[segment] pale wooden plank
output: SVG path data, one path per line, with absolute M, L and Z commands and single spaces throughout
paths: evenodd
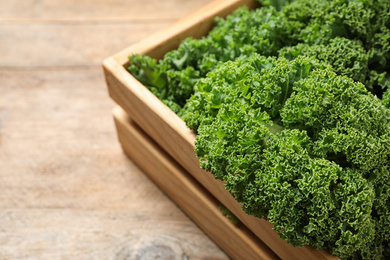
M 77 208 L 93 209 L 95 207 L 119 208 L 128 207 L 128 201 L 123 197 L 133 197 L 135 202 L 153 188 L 153 185 L 136 187 L 134 191 L 128 190 L 128 184 L 145 181 L 138 169 L 122 157 L 119 147 L 115 142 L 116 136 L 110 112 L 113 105 L 107 96 L 100 68 L 91 69 L 51 71 L 0 71 L 0 122 L 0 133 L 2 141 L 0 147 L 0 208 L 31 208 L 41 207 L 58 208 L 70 206 Z M 137 175 L 125 175 L 132 172 Z
M 53 24 L 28 24 L 0 25 L 0 58 L 0 67 L 17 68 L 44 67 L 51 69 L 55 67 L 90 66 L 99 65 L 103 59 L 125 47 L 168 25 L 169 21 L 155 23 L 101 24 L 63 25 Z
M 93 260 L 156 259 L 196 259 L 225 260 L 229 259 L 223 252 L 211 242 L 197 226 L 190 221 L 177 208 L 172 211 L 167 209 L 141 207 L 133 210 L 118 210 L 96 209 L 92 210 L 78 209 L 44 209 L 40 208 L 24 210 L 10 209 L 0 211 L 0 230 L 0 260 L 16 259 L 25 260 L 51 260 L 56 259 Z M 183 217 L 175 216 L 178 211 Z
M 111 56 L 114 59 L 120 64 L 125 66 L 127 63 L 127 57 L 132 54 L 145 54 L 156 59 L 160 59 L 170 50 L 177 48 L 181 41 L 188 37 L 199 38 L 207 34 L 214 25 L 214 21 L 215 17 L 224 17 L 226 16 L 238 8 L 245 5 L 252 9 L 258 6 L 258 2 L 251 0 L 215 0 L 177 21 L 173 24 L 142 40 Z
M 0 0 L 0 23 L 19 22 L 49 22 L 51 21 L 69 23 L 70 22 L 103 22 L 134 21 L 165 20 L 175 20 L 194 10 L 203 6 L 212 0 L 184 0 L 180 1 L 174 0 L 163 0 L 165 1 L 153 0 L 142 1 L 136 0 L 41 0 L 39 1 L 33 0 L 13 1 L 7 0 Z
M 219 202 L 186 172 L 177 163 L 152 141 L 136 125 L 132 124 L 130 119 L 127 115 L 121 108 L 117 107 L 113 113 L 115 120 L 119 139 L 125 152 L 171 197 L 204 231 L 234 259 L 278 259 L 278 257 L 266 246 L 244 227 L 240 225 L 235 225 L 227 218 L 222 213 L 219 209 Z
M 153 184 L 122 152 L 116 140 L 114 125 L 110 112 L 113 104 L 108 97 L 102 73 L 99 67 L 81 69 L 41 70 L 0 70 L 0 231 L 0 259 L 133 259 L 150 254 L 157 254 L 160 249 L 175 259 L 191 258 L 227 259 L 226 255 Z

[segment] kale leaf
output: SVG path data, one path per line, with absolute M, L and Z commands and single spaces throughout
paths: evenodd
M 270 220 L 283 239 L 295 246 L 310 244 L 318 248 L 325 249 L 344 259 L 362 257 L 372 259 L 389 251 L 389 228 L 390 174 L 390 112 L 379 99 L 367 91 L 363 85 L 347 77 L 337 76 L 331 67 L 312 58 L 300 56 L 291 61 L 282 58 L 266 57 L 254 55 L 221 65 L 198 83 L 194 94 L 184 107 L 183 118 L 197 130 L 196 149 L 202 167 L 226 183 L 226 187 L 241 204 L 247 213 Z

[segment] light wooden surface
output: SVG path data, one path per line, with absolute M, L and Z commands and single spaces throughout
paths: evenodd
M 162 28 L 209 2 L 209 0 L 146 0 L 142 1 L 130 0 L 62 0 L 20 1 L 0 0 L 0 213 L 0 259 L 156 259 L 227 259 L 226 255 L 184 214 L 123 154 L 117 139 L 111 114 L 113 105 L 108 96 L 100 62 L 108 56 Z
M 133 44 L 110 57 L 120 64 L 125 66 L 129 63 L 127 57 L 132 54 L 146 54 L 151 57 L 157 59 L 162 59 L 166 52 L 177 48 L 181 41 L 189 37 L 197 39 L 205 35 L 214 25 L 214 20 L 216 16 L 221 17 L 225 17 L 236 9 L 244 5 L 252 9 L 260 5 L 256 0 L 214 0 L 195 11 L 178 20 L 169 26 Z
M 142 53 L 158 57 L 162 56 L 167 49 L 172 49 L 183 36 L 188 34 L 203 35 L 207 33 L 210 22 L 215 15 L 225 14 L 241 5 L 253 5 L 255 1 L 247 0 L 220 0 L 214 2 L 203 10 L 160 32 L 120 52 L 105 60 L 104 65 L 106 78 L 111 97 L 125 110 L 137 124 L 213 195 L 226 206 L 269 247 L 282 259 L 310 260 L 315 259 L 339 259 L 324 251 L 319 251 L 309 246 L 294 248 L 279 238 L 277 233 L 272 230 L 272 224 L 264 220 L 249 216 L 242 211 L 240 206 L 224 188 L 223 183 L 215 180 L 212 175 L 201 170 L 193 148 L 195 135 L 186 127 L 184 122 L 128 73 L 123 67 L 126 62 L 126 57 L 131 53 Z

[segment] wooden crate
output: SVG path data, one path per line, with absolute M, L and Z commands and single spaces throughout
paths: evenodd
M 252 8 L 256 6 L 256 0 L 216 0 L 198 11 L 177 22 L 171 26 L 120 52 L 106 59 L 103 64 L 107 84 L 110 95 L 126 112 L 134 123 L 167 154 L 174 160 L 174 165 L 179 165 L 198 183 L 218 201 L 223 204 L 257 237 L 279 257 L 283 259 L 339 259 L 322 250 L 316 250 L 309 246 L 295 248 L 279 238 L 277 233 L 272 230 L 272 224 L 266 221 L 246 214 L 241 207 L 225 189 L 222 182 L 214 179 L 213 175 L 204 171 L 200 167 L 193 148 L 195 135 L 180 118 L 158 99 L 126 70 L 128 63 L 128 56 L 135 53 L 148 55 L 154 58 L 162 58 L 166 52 L 176 48 L 182 40 L 190 36 L 196 38 L 206 34 L 212 27 L 215 16 L 223 17 L 244 4 Z M 185 205 L 200 201 L 199 197 L 182 202 L 180 195 L 168 191 L 164 188 L 167 184 L 164 176 L 153 175 L 153 169 L 149 170 L 145 168 L 149 163 L 136 158 L 138 149 L 144 153 L 148 150 L 141 144 L 146 142 L 139 141 L 137 145 L 131 145 L 129 140 L 141 138 L 141 135 L 136 135 L 125 119 L 122 112 L 116 112 L 115 115 L 119 137 L 125 152 L 139 164 L 163 190 L 186 211 Z M 211 236 L 211 231 L 205 231 L 229 254 L 234 258 L 247 259 L 265 259 L 273 257 L 259 242 L 254 242 L 251 237 L 240 236 L 243 246 L 250 248 L 252 253 L 245 258 L 238 253 L 234 254 L 238 249 L 229 250 L 234 244 L 231 236 L 227 236 L 225 232 L 215 230 Z M 195 220 L 200 219 L 197 223 L 206 230 L 209 225 L 201 223 L 213 214 L 202 218 L 203 210 L 187 213 Z M 226 221 L 222 221 L 217 217 L 212 225 L 224 224 L 224 228 L 233 234 L 237 234 L 235 230 L 230 230 L 233 226 Z M 177 167 L 169 166 L 174 172 Z M 148 156 L 143 156 L 146 160 Z

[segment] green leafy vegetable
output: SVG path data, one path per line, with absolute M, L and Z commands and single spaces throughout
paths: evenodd
M 369 56 L 363 47 L 360 41 L 337 37 L 329 41 L 329 44 L 318 44 L 314 45 L 304 44 L 300 44 L 293 46 L 283 48 L 279 50 L 279 56 L 292 60 L 301 55 L 312 57 L 315 57 L 320 60 L 328 63 L 332 66 L 334 71 L 339 75 L 347 76 L 355 80 L 363 83 L 367 88 L 371 89 L 377 82 L 371 82 L 370 78 L 370 71 L 368 65 Z
M 315 59 L 301 56 L 291 61 L 281 58 L 265 58 L 257 54 L 222 65 L 198 82 L 195 93 L 184 108 L 190 114 L 198 110 L 194 120 L 184 116 L 187 121 L 199 123 L 194 125 L 198 132 L 196 140 L 196 151 L 202 167 L 226 183 L 226 187 L 241 204 L 247 213 L 264 218 L 272 222 L 282 238 L 295 246 L 310 244 L 318 248 L 323 248 L 342 258 L 354 258 L 361 256 L 368 258 L 378 257 L 389 250 L 389 209 L 384 202 L 390 201 L 389 185 L 390 133 L 390 111 L 382 105 L 381 101 L 366 90 L 363 85 L 345 77 L 337 76 L 330 67 L 319 62 Z
M 267 6 L 272 6 L 279 11 L 281 10 L 283 6 L 294 0 L 258 0 L 262 5 Z
M 188 38 L 177 49 L 167 53 L 164 58 L 158 62 L 147 57 L 136 55 L 130 57 L 129 71 L 162 100 L 169 100 L 173 107 L 182 107 L 193 92 L 193 87 L 198 80 L 217 67 L 219 63 L 250 55 L 255 52 L 265 56 L 285 56 L 293 59 L 298 55 L 305 55 L 314 56 L 334 66 L 334 71 L 340 75 L 346 75 L 365 84 L 366 88 L 380 98 L 390 85 L 390 6 L 387 0 L 358 0 L 354 1 L 344 0 L 309 0 L 281 1 L 259 1 L 267 6 L 251 11 L 244 7 L 239 9 L 225 19 L 216 18 L 216 27 L 208 35 L 198 40 Z
M 257 9 L 250 12 L 246 6 L 237 10 L 231 15 L 224 19 L 217 18 L 215 27 L 207 36 L 197 40 L 190 38 L 183 41 L 177 49 L 167 53 L 162 60 L 158 62 L 144 55 L 134 55 L 130 57 L 130 65 L 128 69 L 136 78 L 146 86 L 158 97 L 163 100 L 169 100 L 169 104 L 176 108 L 177 106 L 182 107 L 193 92 L 193 88 L 196 82 L 223 62 L 246 56 L 256 52 L 266 56 L 277 55 L 279 49 L 287 45 L 295 44 L 295 42 L 289 42 L 289 27 L 283 15 L 271 7 Z
M 390 108 L 390 88 L 384 93 L 383 98 L 383 103 L 386 107 Z
M 358 44 L 362 45 L 357 50 L 349 49 L 349 57 L 353 56 L 358 57 L 362 55 L 367 55 L 368 68 L 367 72 L 362 71 L 365 77 L 369 78 L 367 88 L 372 92 L 380 97 L 382 96 L 384 90 L 390 86 L 390 80 L 389 76 L 390 66 L 390 5 L 388 0 L 358 0 L 354 1 L 344 0 L 295 0 L 290 4 L 285 6 L 281 11 L 287 18 L 291 26 L 297 27 L 297 33 L 290 36 L 297 41 L 306 44 L 310 46 L 317 45 L 327 46 L 332 44 L 332 40 L 336 38 L 343 38 L 352 40 L 354 45 Z M 330 49 L 319 52 L 319 48 L 314 47 L 314 51 L 317 55 L 320 53 L 325 55 L 324 59 L 330 58 L 329 61 L 331 63 L 338 59 L 340 49 L 334 49 L 338 46 L 330 46 Z M 361 59 L 351 60 L 346 64 L 340 64 L 341 67 L 361 67 Z M 331 58 L 333 56 L 326 54 L 333 50 L 336 51 L 336 58 Z M 352 48 L 351 44 L 345 47 Z M 355 51 L 360 53 L 353 54 Z

